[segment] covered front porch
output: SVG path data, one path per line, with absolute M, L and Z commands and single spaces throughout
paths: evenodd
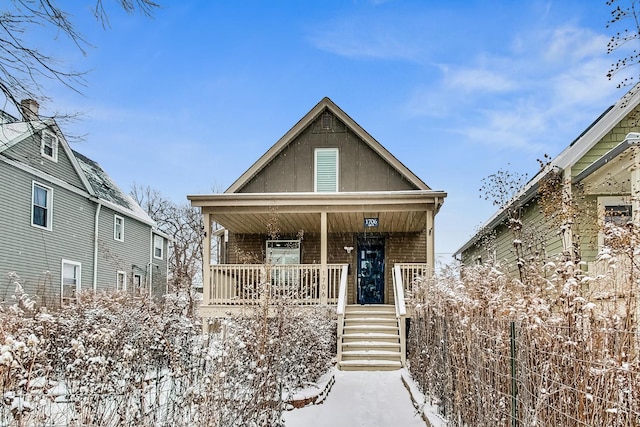
M 202 317 L 215 317 L 241 312 L 243 308 L 257 304 L 263 299 L 285 296 L 293 302 L 303 305 L 329 304 L 337 306 L 342 286 L 347 304 L 395 304 L 393 268 L 397 265 L 408 275 L 416 271 L 401 266 L 419 265 L 420 275 L 430 275 L 434 262 L 434 217 L 444 200 L 444 193 L 427 190 L 346 193 L 235 193 L 189 196 L 193 206 L 201 206 L 205 227 Z

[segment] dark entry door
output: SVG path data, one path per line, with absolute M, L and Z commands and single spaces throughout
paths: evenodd
M 357 295 L 359 304 L 384 304 L 384 240 L 381 238 L 362 238 L 358 240 L 358 265 L 357 263 L 358 284 Z

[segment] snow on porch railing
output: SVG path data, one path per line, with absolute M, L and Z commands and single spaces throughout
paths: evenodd
M 347 296 L 347 285 L 348 265 L 344 265 L 342 271 L 340 282 L 338 298 L 336 312 L 338 317 L 337 324 L 337 361 L 340 362 L 342 361 L 342 347 L 341 343 L 344 329 L 344 316 L 346 308 Z
M 412 295 L 413 285 L 416 279 L 429 276 L 430 268 L 428 264 L 424 263 L 394 263 L 394 268 L 399 267 L 399 278 L 402 281 L 404 294 L 408 296 Z
M 267 289 L 271 298 L 286 297 L 295 303 L 303 305 L 317 305 L 321 303 L 321 266 L 316 264 L 272 265 L 262 264 L 219 264 L 210 266 L 210 277 L 208 299 L 203 301 L 203 305 L 257 305 Z M 340 279 L 343 265 L 339 264 L 328 264 L 327 269 L 327 304 L 337 304 Z

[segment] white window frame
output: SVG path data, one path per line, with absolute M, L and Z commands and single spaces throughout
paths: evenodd
M 82 270 L 81 263 L 64 259 L 62 259 L 61 266 L 61 286 L 60 290 L 61 302 L 63 304 L 70 301 L 76 301 L 78 295 L 81 290 L 81 284 Z M 74 271 L 76 275 L 75 279 L 75 284 L 65 284 L 65 266 L 74 266 Z M 76 288 L 72 290 L 72 296 L 65 296 L 65 286 L 74 287 Z
M 604 235 L 601 231 L 605 223 L 606 207 L 611 206 L 631 206 L 632 212 L 632 216 L 634 215 L 633 210 L 633 205 L 629 197 L 621 196 L 600 196 L 597 198 L 598 220 L 599 226 L 600 229 L 598 233 L 598 247 L 601 248 L 604 246 Z
M 58 137 L 52 132 L 45 130 L 43 130 L 41 134 L 41 147 L 40 151 L 42 156 L 54 162 L 58 162 L 58 150 L 59 144 Z M 47 141 L 51 141 L 51 148 L 52 154 L 50 155 L 45 152 L 45 148 L 48 146 Z
M 124 217 L 118 215 L 114 215 L 114 240 L 124 242 Z M 119 234 L 118 236 L 118 223 L 120 227 Z
M 126 271 L 120 270 L 119 269 L 116 273 L 116 290 L 121 291 L 126 291 L 127 289 L 127 275 Z
M 153 258 L 158 259 L 162 260 L 164 255 L 164 238 L 161 236 L 154 234 L 153 237 Z M 156 255 L 156 250 L 160 248 L 160 256 Z
M 297 264 L 301 263 L 301 240 L 266 240 L 266 260 L 268 264 L 278 265 Z M 274 251 L 274 246 L 285 248 L 284 251 Z M 274 259 L 274 252 L 283 252 L 279 257 Z M 294 262 L 290 262 L 293 257 Z M 285 249 L 290 249 L 289 252 Z
M 338 192 L 339 184 L 339 163 L 340 165 L 339 156 L 339 152 L 338 148 L 316 148 L 314 151 L 314 192 Z M 334 152 L 336 161 L 335 164 L 335 188 L 331 191 L 326 190 L 318 191 L 318 154 L 323 152 Z
M 31 213 L 31 225 L 34 227 L 50 231 L 52 230 L 53 208 L 53 189 L 48 186 L 36 181 L 32 181 Z M 35 223 L 35 217 L 34 213 L 36 205 L 35 202 L 36 186 L 46 190 L 46 206 L 44 207 L 46 210 L 46 224 L 45 226 Z
M 132 289 L 136 292 L 141 292 L 143 287 L 142 277 L 141 274 L 135 273 L 133 275 Z

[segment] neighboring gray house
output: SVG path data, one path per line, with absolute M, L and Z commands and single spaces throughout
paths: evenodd
M 15 289 L 9 273 L 16 273 L 27 294 L 35 296 L 39 304 L 55 307 L 74 299 L 79 291 L 121 290 L 157 296 L 166 294 L 167 276 L 168 237 L 156 229 L 156 224 L 129 195 L 121 191 L 97 163 L 72 150 L 54 120 L 39 120 L 37 102 L 23 101 L 23 119 L 17 119 L 4 112 L 0 114 L 0 275 L 0 299 L 2 303 L 11 302 Z

